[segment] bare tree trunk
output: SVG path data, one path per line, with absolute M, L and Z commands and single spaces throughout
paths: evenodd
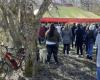
M 30 73 L 30 76 L 33 76 L 31 75 L 35 76 L 38 70 L 38 67 L 36 59 L 36 54 L 37 46 L 36 42 L 37 36 L 36 37 L 37 33 L 37 29 L 39 24 L 39 19 L 42 17 L 46 10 L 48 10 L 48 6 L 50 5 L 51 1 L 52 0 L 44 0 L 41 6 L 40 7 L 38 14 L 36 16 L 34 15 L 32 10 L 27 9 L 27 4 L 26 0 L 21 0 L 21 2 L 16 2 L 18 3 L 13 4 L 14 8 L 10 6 L 6 6 L 2 4 L 0 4 L 0 7 L 4 14 L 3 13 L 4 17 L 5 23 L 6 24 L 5 29 L 7 28 L 9 31 L 13 39 L 14 43 L 17 48 L 21 47 L 23 44 L 26 50 L 26 73 Z M 18 14 L 20 13 L 20 18 Z M 28 12 L 27 14 L 27 10 L 29 10 Z

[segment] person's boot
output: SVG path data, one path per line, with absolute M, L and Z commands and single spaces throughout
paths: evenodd
M 91 58 L 89 56 L 89 55 L 87 55 L 87 59 Z
M 93 60 L 92 56 L 90 56 L 89 59 L 92 60 Z
M 67 51 L 67 55 L 69 55 L 69 51 Z
M 81 54 L 79 54 L 79 57 L 81 57 Z

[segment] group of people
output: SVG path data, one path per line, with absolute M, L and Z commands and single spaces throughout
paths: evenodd
M 57 24 L 53 23 L 48 26 L 50 27 L 46 27 L 44 24 L 42 27 L 40 27 L 38 34 L 39 32 L 38 37 L 40 45 L 42 41 L 43 43 L 43 40 L 46 45 L 47 51 L 48 53 L 46 62 L 49 63 L 50 61 L 51 55 L 53 54 L 54 59 L 57 65 L 59 63 L 57 53 L 58 55 L 58 51 L 59 43 L 61 43 L 62 41 L 63 45 L 63 54 L 68 55 L 71 47 L 70 47 L 71 45 L 73 49 L 74 45 L 77 51 L 76 53 L 78 54 L 76 55 L 83 56 L 83 45 L 85 45 L 86 51 L 87 59 L 92 60 L 93 58 L 93 46 L 96 45 L 97 49 L 96 48 L 97 52 L 96 55 L 97 53 L 97 80 L 100 80 L 100 48 L 99 50 L 100 46 L 100 25 L 98 24 L 74 24 L 76 23 L 72 24 Z

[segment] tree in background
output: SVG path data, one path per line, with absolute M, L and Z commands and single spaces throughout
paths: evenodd
M 36 38 L 37 29 L 39 26 L 39 20 L 48 9 L 48 6 L 53 2 L 50 0 L 43 0 L 39 6 L 38 5 L 38 3 L 34 0 L 0 0 L 0 9 L 2 17 L 1 17 L 3 25 L 2 26 L 2 27 L 7 34 L 9 32 L 13 40 L 14 46 L 15 47 L 18 49 L 23 45 L 25 47 L 26 53 L 26 62 L 25 60 L 26 64 L 26 72 L 31 74 L 31 76 L 36 74 L 37 70 L 37 65 L 38 67 L 36 60 L 36 55 L 37 43 L 36 45 L 37 36 Z M 34 14 L 34 10 L 38 7 L 40 9 L 38 10 L 37 14 Z
M 100 14 L 100 7 L 99 3 L 100 5 L 100 0 L 80 0 L 81 8 L 95 13 L 100 15 L 99 12 Z

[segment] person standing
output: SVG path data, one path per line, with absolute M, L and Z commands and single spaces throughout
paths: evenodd
M 76 38 L 75 45 L 77 49 L 77 55 L 79 55 L 79 50 L 82 56 L 83 54 L 83 47 L 82 49 L 83 43 L 83 33 L 84 35 L 83 31 L 82 26 L 83 25 L 79 24 L 78 23 L 76 32 L 75 35 L 76 33 Z
M 62 30 L 61 34 L 63 43 L 63 52 L 64 54 L 69 54 L 70 46 L 70 45 L 72 41 L 72 34 L 71 27 L 70 29 L 68 25 L 66 25 Z M 67 52 L 68 53 L 66 53 L 66 52 Z
M 76 24 L 74 23 L 71 29 L 72 31 L 72 48 L 74 46 L 75 36 Z
M 38 38 L 40 46 L 43 42 L 45 42 L 45 34 L 47 30 L 48 29 L 44 26 L 46 25 L 43 25 L 39 28 L 38 33 Z
M 89 29 L 87 33 L 86 40 L 85 39 L 87 46 L 87 58 L 91 60 L 92 60 L 93 50 L 93 46 L 95 42 L 94 30 Z
M 60 39 L 60 36 L 54 25 L 55 24 L 51 24 L 51 25 L 45 35 L 46 39 L 46 45 L 48 54 L 47 55 L 47 61 L 45 62 L 50 63 L 51 55 L 53 54 L 54 59 L 57 64 L 58 64 L 58 55 L 57 57 L 58 51 L 58 47 Z
M 97 70 L 97 80 L 100 80 L 100 30 L 99 30 L 97 35 L 95 44 L 97 48 L 97 58 L 96 62 Z

